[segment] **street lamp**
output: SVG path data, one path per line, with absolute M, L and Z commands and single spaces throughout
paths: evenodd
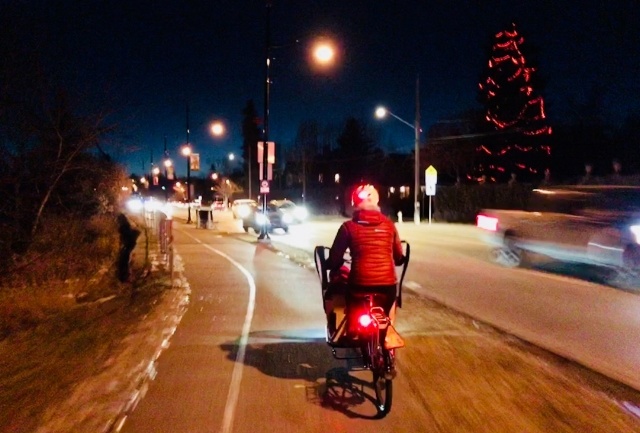
M 414 130 L 414 220 L 415 224 L 420 224 L 420 205 L 418 192 L 420 188 L 419 175 L 420 149 L 419 151 L 420 137 L 420 126 L 419 103 L 419 81 L 416 81 L 416 108 L 415 121 L 413 125 L 401 118 L 384 107 L 378 107 L 375 112 L 377 118 L 383 118 L 388 114 Z
M 215 136 L 220 136 L 224 134 L 225 130 L 224 124 L 220 122 L 213 122 L 210 129 L 212 134 Z
M 190 177 L 191 165 L 191 159 L 192 149 L 188 144 L 182 147 L 182 155 L 186 157 L 187 165 L 187 198 L 188 216 L 186 224 L 190 224 L 192 222 L 191 215 L 191 181 Z
M 272 56 L 272 50 L 279 47 L 274 47 L 271 42 L 271 18 L 272 0 L 266 0 L 265 52 L 266 56 L 265 73 L 264 96 L 263 148 L 262 157 L 262 180 L 267 181 L 268 177 L 268 157 L 270 98 L 270 89 L 271 79 L 270 72 Z M 314 63 L 323 66 L 331 65 L 335 56 L 335 50 L 329 40 L 324 39 L 316 42 L 311 49 L 312 56 Z M 258 240 L 269 239 L 269 237 L 266 225 L 262 225 Z M 262 208 L 266 216 L 268 198 L 268 193 L 262 193 Z

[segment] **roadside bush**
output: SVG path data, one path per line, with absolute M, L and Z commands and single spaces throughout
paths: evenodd
M 465 223 L 474 223 L 477 213 L 484 208 L 517 209 L 522 209 L 526 206 L 532 186 L 528 184 L 507 185 L 503 184 L 487 184 L 485 185 L 459 185 L 438 187 L 434 200 L 434 219 L 439 221 Z
M 115 215 L 103 214 L 83 220 L 58 217 L 48 217 L 27 253 L 17 258 L 15 269 L 11 273 L 3 275 L 0 284 L 0 340 L 13 332 L 34 326 L 48 316 L 75 307 L 80 296 L 86 301 L 114 294 L 120 294 L 126 288 L 117 281 L 115 268 L 120 245 L 117 221 Z

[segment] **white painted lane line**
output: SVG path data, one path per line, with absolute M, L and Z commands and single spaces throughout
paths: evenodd
M 406 281 L 408 282 L 403 282 L 403 286 L 413 290 L 418 290 L 422 288 L 422 286 L 418 283 L 414 281 Z
M 187 233 L 184 233 L 193 239 L 204 247 L 227 260 L 237 268 L 246 277 L 250 291 L 248 304 L 240 339 L 238 346 L 238 350 L 232 374 L 230 386 L 225 405 L 224 415 L 220 432 L 223 433 L 230 433 L 232 430 L 239 394 L 243 371 L 245 354 L 255 308 L 256 296 L 256 286 L 254 278 L 246 268 L 226 254 L 204 243 Z

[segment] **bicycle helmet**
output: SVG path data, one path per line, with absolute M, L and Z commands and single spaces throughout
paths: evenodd
M 373 207 L 377 206 L 379 201 L 379 195 L 376 189 L 372 185 L 368 184 L 366 185 L 362 185 L 356 188 L 352 194 L 352 206 L 359 207 L 357 208 Z

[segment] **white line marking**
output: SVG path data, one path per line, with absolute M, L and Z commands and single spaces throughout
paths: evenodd
M 414 290 L 418 290 L 422 288 L 422 286 L 418 283 L 414 281 L 406 281 L 408 282 L 404 282 L 403 285 L 404 286 L 410 289 Z
M 228 255 L 202 242 L 188 233 L 182 232 L 203 246 L 216 254 L 226 259 L 231 263 L 244 275 L 248 282 L 250 291 L 248 304 L 239 344 L 238 350 L 232 374 L 230 386 L 225 405 L 224 415 L 220 432 L 225 433 L 230 433 L 232 430 L 236 407 L 238 400 L 241 382 L 243 373 L 244 361 L 253 316 L 255 311 L 256 291 L 255 280 L 248 270 Z

